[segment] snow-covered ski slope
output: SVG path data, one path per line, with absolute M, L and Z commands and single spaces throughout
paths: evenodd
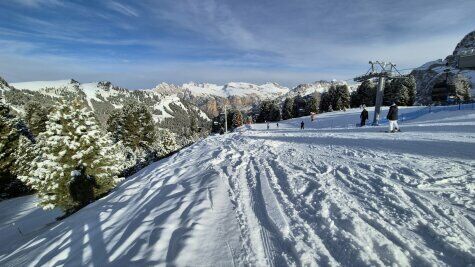
M 468 266 L 475 263 L 475 110 L 443 111 L 427 114 L 401 124 L 402 133 L 385 133 L 386 126 L 355 128 L 360 109 L 319 115 L 315 123 L 303 117 L 307 130 L 299 130 L 301 119 L 286 120 L 266 131 L 266 125 L 252 125 L 232 134 L 210 137 L 146 168 L 121 184 L 114 192 L 29 240 L 19 240 L 14 249 L 0 249 L 0 266 L 54 265 L 137 266 L 163 265 L 190 266 L 235 266 L 244 265 L 267 266 L 305 265 L 316 266 Z M 414 107 L 399 112 L 416 112 L 422 108 Z

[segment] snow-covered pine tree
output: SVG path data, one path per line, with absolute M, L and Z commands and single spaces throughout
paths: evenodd
M 274 100 L 275 101 L 271 101 L 270 104 L 269 116 L 268 121 L 276 122 L 281 120 L 282 119 L 281 112 L 280 108 L 277 102 Z
M 46 126 L 46 130 L 38 135 L 36 149 L 38 154 L 32 163 L 30 173 L 19 178 L 37 190 L 41 206 L 46 209 L 59 207 L 67 212 L 76 209 L 79 204 L 74 201 L 70 193 L 70 184 L 78 166 L 85 166 L 87 175 L 94 177 L 99 187 L 94 189 L 94 197 L 99 196 L 107 192 L 115 186 L 120 180 L 117 175 L 119 171 L 118 167 L 121 160 L 118 156 L 116 146 L 112 144 L 110 137 L 102 132 L 94 115 L 79 100 L 71 103 L 63 103 L 49 114 Z
M 453 79 L 452 83 L 454 88 L 453 91 L 455 91 L 455 94 L 458 100 L 464 101 L 468 101 L 471 97 L 470 92 L 470 83 L 466 77 L 460 74 L 457 74 Z
M 179 147 L 177 144 L 175 134 L 174 134 L 170 131 L 167 129 L 159 129 L 158 132 L 158 140 L 157 144 L 160 148 L 160 156 L 165 156 L 177 150 Z
M 116 143 L 120 141 L 124 140 L 124 130 L 123 125 L 125 124 L 123 116 L 124 116 L 122 109 L 114 109 L 110 114 L 106 123 L 106 127 L 108 132 L 111 134 L 112 140 Z
M 30 130 L 33 134 L 35 136 L 44 131 L 45 131 L 47 118 L 49 112 L 47 108 L 40 104 L 39 102 L 31 101 L 32 102 L 28 102 L 25 106 L 25 120 Z
M 414 101 L 415 93 L 415 81 L 412 75 L 407 77 L 392 80 L 386 84 L 384 92 L 383 105 L 391 105 L 394 101 L 397 105 L 404 106 L 409 106 L 413 105 Z
M 156 140 L 155 124 L 152 118 L 152 115 L 148 108 L 143 104 L 137 103 L 127 103 L 122 109 L 114 111 L 109 118 L 107 124 L 107 129 L 112 135 L 115 142 L 122 141 L 124 145 L 133 149 L 149 149 Z

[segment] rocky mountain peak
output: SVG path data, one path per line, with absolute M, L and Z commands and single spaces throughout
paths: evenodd
M 475 31 L 473 31 L 469 33 L 459 42 L 454 50 L 453 55 L 454 56 L 458 55 L 459 53 L 460 52 L 466 49 L 468 49 L 475 48 Z
M 113 88 L 113 86 L 111 82 L 109 81 L 102 81 L 98 82 L 98 83 L 97 87 L 105 90 L 109 90 Z

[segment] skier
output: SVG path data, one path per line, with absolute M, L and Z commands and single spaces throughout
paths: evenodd
M 304 128 L 304 122 L 302 120 L 301 125 L 301 130 L 305 129 Z
M 279 126 L 279 123 L 277 121 L 276 125 L 278 129 Z
M 362 126 L 360 127 L 365 126 L 366 122 L 366 121 L 368 118 L 368 111 L 367 111 L 365 106 L 363 104 L 363 111 L 361 113 L 360 117 L 361 121 L 360 126 Z
M 386 118 L 389 120 L 389 131 L 393 133 L 397 131 L 400 131 L 397 120 L 398 120 L 398 109 L 397 105 L 393 102 L 389 109 L 388 113 Z
M 270 127 L 270 123 L 268 122 L 267 122 L 267 129 L 268 131 Z

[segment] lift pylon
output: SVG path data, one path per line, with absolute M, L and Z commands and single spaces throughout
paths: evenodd
M 404 77 L 396 68 L 396 65 L 390 62 L 368 61 L 371 66 L 369 70 L 364 75 L 354 78 L 354 81 L 358 82 L 362 82 L 366 80 L 371 79 L 378 78 L 378 84 L 375 105 L 375 110 L 374 117 L 372 125 L 379 125 L 380 118 L 381 108 L 383 101 L 385 79 L 392 79 Z

